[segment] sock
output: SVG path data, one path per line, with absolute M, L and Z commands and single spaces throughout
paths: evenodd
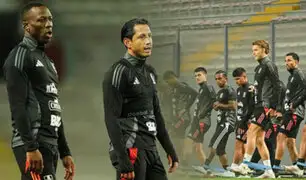
M 276 166 L 280 166 L 281 160 L 275 159 L 274 164 Z
M 226 171 L 228 166 L 228 165 L 222 165 L 222 166 Z
M 209 166 L 209 165 L 211 162 L 211 161 L 208 157 L 208 160 L 207 158 L 204 164 L 204 165 Z
M 300 159 L 299 157 L 298 162 L 303 163 L 305 163 L 305 160 L 304 159 Z M 299 169 L 303 170 L 305 168 L 303 166 L 299 165 L 298 164 Z
M 271 163 L 270 160 L 264 160 L 263 163 L 265 166 L 271 167 Z
M 250 161 L 252 157 L 252 155 L 250 155 L 246 153 L 245 155 L 244 153 L 244 157 L 243 161 L 245 161 L 250 162 Z
M 231 165 L 232 169 L 234 167 L 238 167 L 240 165 L 233 163 Z

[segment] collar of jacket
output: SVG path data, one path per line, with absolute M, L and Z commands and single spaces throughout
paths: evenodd
M 124 59 L 128 60 L 133 66 L 143 66 L 145 64 L 146 60 L 146 58 L 142 58 L 133 56 L 131 55 L 127 52 L 124 56 Z
M 44 44 L 39 44 L 38 41 L 33 38 L 34 37 L 28 36 L 24 36 L 23 40 L 22 42 L 28 46 L 31 50 L 39 49 L 43 51 L 45 47 Z
M 258 60 L 259 64 L 261 64 L 269 60 L 268 54 L 267 56 L 266 56 L 263 58 Z

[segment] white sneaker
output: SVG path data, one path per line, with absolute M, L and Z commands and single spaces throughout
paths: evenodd
M 192 166 L 192 168 L 196 171 L 204 174 L 208 174 L 208 172 L 203 168 L 205 167 L 199 166 Z
M 270 170 L 266 170 L 263 174 L 255 178 L 275 178 L 275 175 L 273 171 L 272 170 L 268 171 Z
M 242 175 L 246 175 L 253 172 L 248 166 L 248 165 L 243 163 L 238 166 L 235 166 L 231 167 L 231 171 L 235 173 L 241 174 Z
M 293 165 L 291 166 L 285 166 L 285 171 L 286 171 L 298 176 L 298 177 L 302 177 L 304 173 L 304 171 L 300 169 L 297 165 Z

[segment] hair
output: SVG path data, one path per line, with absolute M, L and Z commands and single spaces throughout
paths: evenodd
M 163 75 L 163 79 L 166 80 L 170 79 L 174 77 L 178 77 L 177 76 L 174 72 L 169 70 L 170 71 L 166 71 Z
M 203 73 L 207 74 L 207 72 L 206 68 L 202 67 L 198 67 L 194 70 L 195 74 L 197 72 L 205 72 Z
M 265 49 L 265 53 L 268 54 L 269 54 L 270 51 L 269 44 L 267 41 L 263 40 L 257 40 L 253 42 L 252 45 L 256 45 L 260 47 Z
M 48 7 L 43 3 L 35 1 L 33 1 L 28 3 L 22 8 L 21 15 L 22 20 L 25 20 L 26 13 L 28 13 L 32 8 L 37 7 Z
M 141 18 L 137 18 L 130 20 L 126 22 L 123 26 L 121 30 L 121 42 L 123 43 L 124 38 L 132 39 L 132 37 L 133 37 L 135 33 L 134 28 L 135 25 L 140 24 L 146 25 L 150 26 L 150 24 L 147 19 Z
M 225 77 L 227 78 L 227 73 L 226 72 L 222 70 L 218 70 L 215 74 L 215 75 L 220 74 L 221 74 Z
M 246 73 L 246 71 L 243 67 L 239 67 L 235 69 L 232 74 L 233 77 L 239 77 L 244 73 Z
M 299 57 L 297 53 L 293 52 L 290 52 L 285 55 L 287 56 L 292 56 L 294 60 L 299 61 Z

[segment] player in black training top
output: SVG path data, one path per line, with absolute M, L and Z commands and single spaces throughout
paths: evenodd
M 194 112 L 192 121 L 190 125 L 187 129 L 187 137 L 184 142 L 184 155 L 183 157 L 186 162 L 188 158 L 188 155 L 192 154 L 193 147 L 195 147 L 195 151 L 199 161 L 200 161 L 201 165 L 204 165 L 206 158 L 203 147 L 204 136 L 210 128 L 211 124 L 211 114 L 213 107 L 213 103 L 215 102 L 216 94 L 213 86 L 207 83 L 207 70 L 203 67 L 197 67 L 194 71 L 196 82 L 199 86 L 199 92 L 196 100 Z M 201 171 L 203 168 L 203 166 L 193 166 L 196 170 Z
M 63 161 L 64 166 L 66 169 L 66 174 L 65 179 L 72 180 L 74 173 L 74 165 L 68 145 L 65 136 L 61 113 L 61 108 L 58 97 L 58 76 L 54 65 L 51 59 L 47 57 L 44 51 L 44 46 L 52 39 L 52 29 L 53 25 L 51 12 L 43 3 L 28 3 L 23 9 L 22 14 L 24 33 L 24 39 L 11 51 L 6 60 L 4 66 L 4 70 L 11 113 L 13 130 L 12 145 L 14 154 L 20 169 L 22 180 L 43 179 L 56 179 L 56 170 L 59 150 L 59 156 Z
M 296 137 L 298 133 L 300 124 L 304 118 L 305 114 L 305 104 L 302 98 L 306 87 L 306 81 L 304 72 L 299 68 L 299 56 L 293 52 L 286 54 L 285 59 L 286 67 L 290 74 L 287 84 L 286 95 L 284 101 L 283 123 L 280 126 L 279 132 L 277 139 L 277 144 L 275 160 L 274 166 L 280 166 L 280 163 L 283 156 L 286 144 L 287 144 L 288 149 L 293 165 L 296 165 L 298 159 L 298 153 L 296 147 Z M 297 166 L 295 168 L 291 167 L 287 169 L 299 176 L 303 176 L 303 172 Z
M 184 140 L 186 136 L 187 127 L 190 125 L 191 120 L 190 109 L 195 100 L 197 96 L 197 92 L 186 83 L 182 82 L 180 82 L 178 78 L 174 72 L 172 71 L 166 71 L 164 74 L 163 78 L 165 82 L 169 85 L 172 103 L 172 125 L 170 129 L 170 134 L 174 139 L 175 137 L 175 143 L 179 148 L 178 147 L 179 155 L 184 157 L 183 153 L 184 149 Z M 183 161 L 181 162 L 182 166 L 187 164 L 183 164 L 187 161 Z
M 146 64 L 146 58 L 151 55 L 152 45 L 152 35 L 148 21 L 144 19 L 132 19 L 124 24 L 121 30 L 121 40 L 126 47 L 127 51 L 123 58 L 112 65 L 110 69 L 105 75 L 103 83 L 103 89 L 105 122 L 111 142 L 110 153 L 112 164 L 117 169 L 117 180 L 127 179 L 144 180 L 167 180 L 167 176 L 161 160 L 157 151 L 156 142 L 156 137 L 166 151 L 170 165 L 169 172 L 174 172 L 178 165 L 178 158 L 165 126 L 164 120 L 160 108 L 156 88 L 156 74 L 154 68 Z
M 265 171 L 259 178 L 274 178 L 275 176 L 272 170 L 271 163 L 269 155 L 269 151 L 265 143 L 265 131 L 269 126 L 270 121 L 271 123 L 270 117 L 275 116 L 277 108 L 279 105 L 281 89 L 279 81 L 278 70 L 276 65 L 270 60 L 268 56 L 269 50 L 269 45 L 266 41 L 262 40 L 257 40 L 252 43 L 252 49 L 253 55 L 255 59 L 259 64 L 255 69 L 254 81 L 253 86 L 250 87 L 250 91 L 254 93 L 255 108 L 253 113 L 255 117 L 251 122 L 251 124 L 248 130 L 247 142 L 246 147 L 246 151 L 244 155 L 244 160 L 239 169 L 241 174 L 246 174 L 249 172 L 248 163 L 251 159 L 257 145 L 257 147 L 261 155 L 261 159 L 263 160 L 263 164 L 269 167 Z
M 236 92 L 232 87 L 228 85 L 227 81 L 228 81 L 226 72 L 220 70 L 215 73 L 215 78 L 218 85 L 220 89 L 216 96 L 216 101 L 213 105 L 213 109 L 217 111 L 217 123 L 215 132 L 209 144 L 210 150 L 211 148 L 210 154 L 205 163 L 204 168 L 207 168 L 213 159 L 216 153 L 219 157 L 220 162 L 225 170 L 228 166 L 228 162 L 225 150 L 229 136 L 234 130 L 236 122 Z
M 248 127 L 250 122 L 253 117 L 254 101 L 254 95 L 251 91 L 250 93 L 249 90 L 250 85 L 247 78 L 246 70 L 241 67 L 239 67 L 234 70 L 232 74 L 238 86 L 237 91 L 237 116 L 236 131 L 235 129 L 236 135 L 235 150 L 233 160 L 231 167 L 231 169 L 235 172 L 239 165 L 242 161 L 245 150 L 244 146 L 246 142 L 247 138 L 247 133 Z

